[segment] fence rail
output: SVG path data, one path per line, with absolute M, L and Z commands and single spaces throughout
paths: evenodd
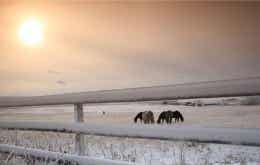
M 229 144 L 243 145 L 256 146 L 260 146 L 260 129 L 252 129 L 218 128 L 211 128 L 195 127 L 179 126 L 177 127 L 161 125 L 142 125 L 138 124 L 130 125 L 104 125 L 77 123 L 58 123 L 36 122 L 0 122 L 0 129 L 19 130 L 42 131 L 49 131 L 80 134 L 91 135 L 108 136 L 119 137 L 140 138 L 149 139 L 170 140 L 174 140 L 189 141 L 206 143 Z
M 260 78 L 250 78 L 248 79 L 226 80 L 183 84 L 163 86 L 148 87 L 113 90 L 100 91 L 88 92 L 74 93 L 58 95 L 37 96 L 31 97 L 21 97 L 0 99 L 0 107 L 32 106 L 51 105 L 55 105 L 74 104 L 78 103 L 82 104 L 93 103 L 125 102 L 146 101 L 158 100 L 175 99 L 205 98 L 214 97 L 242 96 L 260 95 Z
M 81 156 L 68 154 L 59 153 L 57 152 L 45 151 L 37 149 L 31 149 L 23 147 L 16 146 L 3 144 L 0 144 L 0 152 L 5 153 L 9 153 L 13 154 L 17 156 L 30 156 L 35 159 L 35 158 L 38 159 L 45 161 L 56 161 L 61 160 L 66 161 L 72 161 L 76 162 L 81 165 L 127 165 L 133 165 L 135 164 L 124 161 L 116 161 L 104 159 L 93 158 L 85 156 Z

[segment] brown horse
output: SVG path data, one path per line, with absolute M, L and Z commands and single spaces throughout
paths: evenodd
M 142 114 L 142 120 L 143 120 L 145 124 L 149 124 L 149 123 L 153 124 L 154 122 L 154 115 L 152 111 L 144 111 Z
M 143 112 L 139 112 L 134 119 L 134 122 L 137 123 L 138 119 L 145 124 L 147 124 L 152 123 L 150 124 L 154 123 L 154 115 L 152 111 L 145 111 Z

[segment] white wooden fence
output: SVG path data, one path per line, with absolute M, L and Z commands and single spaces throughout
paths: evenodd
M 20 147 L 0 144 L 0 152 L 12 152 L 19 155 L 25 152 L 30 155 L 36 157 L 48 157 L 51 159 L 56 159 L 60 158 L 68 160 L 73 160 L 83 164 L 99 165 L 104 164 L 113 165 L 122 164 L 129 164 L 131 163 L 117 161 L 96 159 L 83 156 L 84 151 L 83 134 L 89 134 L 107 136 L 160 139 L 175 140 L 180 140 L 215 143 L 234 144 L 260 146 L 260 131 L 257 129 L 234 129 L 192 128 L 183 127 L 175 128 L 156 126 L 142 126 L 138 125 L 122 126 L 87 125 L 83 123 L 83 104 L 99 103 L 118 102 L 148 101 L 155 100 L 178 99 L 200 98 L 219 97 L 260 95 L 260 78 L 249 78 L 245 80 L 241 79 L 216 81 L 184 84 L 152 87 L 113 90 L 90 92 L 75 93 L 58 95 L 27 97 L 5 98 L 0 99 L 0 108 L 28 106 L 58 105 L 73 104 L 75 108 L 74 107 L 75 124 L 62 123 L 64 124 L 52 123 L 26 122 L 0 122 L 0 129 L 7 129 L 28 130 L 41 131 L 49 131 L 75 133 L 76 135 L 75 143 L 76 155 L 67 155 L 46 151 L 27 149 Z

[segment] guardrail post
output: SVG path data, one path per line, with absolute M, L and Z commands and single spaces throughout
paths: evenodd
M 84 142 L 84 138 L 83 134 L 76 134 L 75 139 L 75 148 L 76 154 L 80 155 L 84 155 L 85 147 Z M 84 122 L 84 115 L 83 108 L 83 104 L 77 103 L 79 104 L 74 104 L 74 118 L 75 122 L 81 123 Z

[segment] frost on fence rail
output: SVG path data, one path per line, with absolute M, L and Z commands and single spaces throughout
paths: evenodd
M 260 95 L 260 76 L 255 78 L 225 80 L 193 83 L 182 84 L 163 86 L 159 86 L 139 88 L 135 88 L 112 90 L 86 92 L 65 94 L 55 95 L 42 96 L 26 97 L 16 97 L 0 98 L 0 107 L 30 106 L 51 105 L 71 104 L 80 103 L 96 103 L 119 102 L 142 101 L 173 99 L 201 98 L 204 97 L 216 97 L 237 96 Z
M 11 153 L 18 156 L 24 156 L 26 155 L 31 156 L 35 158 L 39 158 L 46 159 L 54 161 L 59 160 L 65 160 L 77 162 L 81 165 L 135 165 L 135 164 L 127 162 L 121 161 L 111 160 L 95 158 L 85 156 L 81 156 L 66 154 L 64 154 L 56 152 L 47 151 L 35 149 L 31 149 L 22 147 L 14 146 L 12 145 L 0 144 L 0 152 L 3 153 Z
M 260 129 L 249 129 L 227 128 L 214 128 L 196 127 L 178 126 L 144 125 L 138 125 L 140 124 L 132 125 L 98 125 L 94 124 L 74 123 L 56 123 L 34 122 L 0 122 L 0 128 L 5 129 L 31 130 L 38 131 L 50 131 L 72 133 L 78 133 L 94 135 L 109 136 L 121 137 L 142 138 L 152 139 L 169 140 L 174 140 L 189 141 L 210 143 L 231 144 L 243 145 L 256 146 L 260 146 Z

